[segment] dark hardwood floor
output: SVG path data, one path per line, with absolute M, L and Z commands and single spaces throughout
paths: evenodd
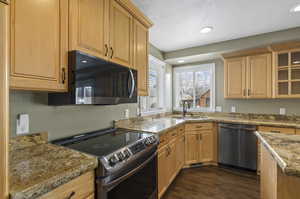
M 181 171 L 173 183 L 172 183 L 162 199 L 259 199 L 260 197 L 259 178 L 253 173 L 236 170 L 214 167 L 201 167 L 197 168 L 187 169 Z

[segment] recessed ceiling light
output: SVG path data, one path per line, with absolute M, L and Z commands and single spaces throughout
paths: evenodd
M 300 4 L 298 5 L 297 5 L 290 10 L 292 12 L 300 12 Z
M 89 61 L 85 60 L 80 61 L 83 63 L 87 63 Z
M 200 33 L 205 34 L 211 32 L 213 29 L 213 27 L 208 26 L 203 28 L 200 30 Z
M 179 60 L 178 63 L 184 63 L 186 61 L 184 60 Z

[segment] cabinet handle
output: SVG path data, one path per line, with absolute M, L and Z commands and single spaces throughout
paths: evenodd
M 202 128 L 204 126 L 196 126 L 196 128 Z
M 282 133 L 279 131 L 269 131 L 272 133 Z
M 108 56 L 108 50 L 109 52 L 108 46 L 109 45 L 105 44 L 105 56 Z
M 251 89 L 248 89 L 248 96 L 252 95 L 251 94 Z
M 66 78 L 66 69 L 64 68 L 62 68 L 62 84 L 65 84 Z
M 202 134 L 200 134 L 200 140 L 202 140 Z
M 77 192 L 72 191 L 74 192 L 69 193 L 71 194 L 65 199 L 70 199 L 74 197 L 76 193 Z
M 113 48 L 111 46 L 110 50 L 111 48 L 111 60 L 113 58 L 114 52 Z

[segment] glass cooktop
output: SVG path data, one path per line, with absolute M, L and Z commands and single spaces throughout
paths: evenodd
M 120 129 L 115 129 L 114 131 L 107 133 L 103 134 L 99 134 L 102 132 L 95 132 L 94 135 L 91 133 L 85 135 L 75 136 L 71 138 L 69 143 L 61 144 L 61 145 L 83 152 L 99 157 L 108 155 L 109 154 L 118 150 L 146 137 L 148 137 L 152 135 L 153 134 L 148 133 L 131 131 Z M 72 141 L 72 139 L 76 139 L 76 137 L 80 137 L 78 141 L 78 138 L 76 141 Z

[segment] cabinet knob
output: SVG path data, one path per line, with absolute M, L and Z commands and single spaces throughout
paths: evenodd
M 109 52 L 108 46 L 109 45 L 105 44 L 105 56 L 108 56 L 108 50 Z
M 110 50 L 111 48 L 111 60 L 113 58 L 114 52 L 113 48 L 111 46 Z

